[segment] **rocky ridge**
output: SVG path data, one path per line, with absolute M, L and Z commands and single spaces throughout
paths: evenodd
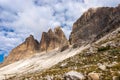
M 38 44 L 39 46 L 39 42 L 35 39 L 34 39 L 33 35 L 31 35 L 27 38 L 26 39 L 22 44 L 21 44 L 12 50 L 8 56 L 9 57 L 6 57 L 4 62 L 3 62 L 1 66 L 7 65 L 12 63 L 16 61 L 18 61 L 22 59 L 28 58 L 32 56 L 38 51 L 39 47 Z
M 48 32 L 43 32 L 42 37 L 40 43 L 40 48 L 39 46 L 40 51 L 47 51 L 57 48 L 62 48 L 64 46 L 68 45 L 68 43 L 67 38 L 66 38 L 64 33 L 60 27 L 57 27 L 54 29 L 54 33 L 50 28 Z
M 40 42 L 39 42 L 35 39 L 34 39 L 33 35 L 31 35 L 27 38 L 26 38 L 24 42 L 12 50 L 8 56 L 9 57 L 6 57 L 5 61 L 0 65 L 1 67 L 12 63 L 18 61 L 22 59 L 29 58 L 31 57 L 38 52 L 41 52 L 46 51 L 46 52 L 54 49 L 57 48 L 61 49 L 65 47 L 63 46 L 67 46 L 68 49 L 69 45 L 68 42 L 67 38 L 66 38 L 64 33 L 60 27 L 56 27 L 54 30 L 54 33 L 50 28 L 48 32 L 43 32 L 42 37 Z
M 120 26 L 120 5 L 114 8 L 112 7 L 104 7 L 93 9 L 95 8 L 91 8 L 87 11 L 73 24 L 73 28 L 71 33 L 70 38 L 69 40 L 71 44 L 75 44 L 79 46 L 86 44 L 91 43 L 99 39 L 105 35 L 111 32 L 112 31 L 113 31 Z

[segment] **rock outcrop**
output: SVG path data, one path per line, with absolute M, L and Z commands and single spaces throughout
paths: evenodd
M 5 58 L 5 60 L 0 66 L 1 67 L 9 64 L 20 60 L 23 59 L 28 58 L 32 56 L 37 52 L 47 51 L 57 48 L 61 49 L 61 51 L 63 51 L 69 47 L 67 38 L 65 37 L 64 33 L 60 27 L 56 27 L 54 30 L 54 33 L 50 28 L 49 30 L 46 34 L 46 32 L 43 32 L 42 37 L 39 45 L 39 42 L 37 40 L 36 41 L 32 35 L 31 35 L 27 38 L 26 39 L 24 42 L 12 50 L 9 55 Z
M 85 80 L 85 76 L 81 73 L 75 71 L 71 71 L 69 72 L 64 75 L 64 79 L 67 80 Z
M 34 38 L 31 34 L 27 39 L 26 37 L 26 40 L 21 44 L 12 50 L 8 56 L 5 60 L 3 64 L 5 64 L 3 65 L 9 64 L 22 59 L 30 57 L 34 54 L 35 54 L 35 53 L 39 48 L 39 42 L 36 40 Z
M 87 44 L 97 40 L 105 35 L 119 27 L 120 27 L 120 4 L 119 6 L 114 8 L 113 7 L 109 8 L 111 7 L 105 7 L 97 8 L 95 9 L 91 8 L 80 17 L 73 25 L 72 31 L 70 37 L 69 42 L 70 40 L 70 44 L 78 44 L 76 45 L 80 46 L 84 44 Z
M 89 80 L 100 80 L 100 73 L 96 73 L 92 72 L 87 75 L 92 79 Z
M 68 43 L 67 39 L 64 34 L 64 33 L 60 27 L 57 27 L 54 29 L 54 33 L 50 28 L 48 32 L 44 32 L 42 33 L 42 37 L 40 42 L 40 46 L 39 47 L 40 51 L 48 51 L 56 48 L 60 48 L 64 46 L 68 45 Z

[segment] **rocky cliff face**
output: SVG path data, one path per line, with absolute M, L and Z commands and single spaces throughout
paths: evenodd
M 42 37 L 39 45 L 39 42 L 37 40 L 36 41 L 32 35 L 31 35 L 27 38 L 26 39 L 24 42 L 12 50 L 8 56 L 8 57 L 5 58 L 5 60 L 0 66 L 4 66 L 8 64 L 12 63 L 16 61 L 18 61 L 22 59 L 31 57 L 32 56 L 37 52 L 47 51 L 57 48 L 63 49 L 60 51 L 62 51 L 69 47 L 68 45 L 68 41 L 64 34 L 64 33 L 60 27 L 56 27 L 54 30 L 54 33 L 50 28 L 48 32 L 43 32 Z
M 36 40 L 34 38 L 31 34 L 27 39 L 26 37 L 26 40 L 21 44 L 12 50 L 8 56 L 5 60 L 3 64 L 5 64 L 3 65 L 9 64 L 22 59 L 30 57 L 34 54 L 35 54 L 35 53 L 39 48 L 38 44 L 39 46 L 39 42 Z
M 91 43 L 89 42 L 95 41 L 108 33 L 119 27 L 120 27 L 120 5 L 117 7 L 113 8 L 105 7 L 94 9 L 92 8 L 90 9 L 86 12 L 73 24 L 73 28 L 70 36 L 70 40 L 69 38 L 71 44 L 78 44 L 76 45 L 80 46 L 84 44 Z
M 64 45 L 68 45 L 68 43 L 67 39 L 64 34 L 64 33 L 60 27 L 56 27 L 53 32 L 50 28 L 48 32 L 43 32 L 42 37 L 40 42 L 40 46 L 39 47 L 40 51 L 48 51 L 56 48 L 60 48 L 64 46 Z

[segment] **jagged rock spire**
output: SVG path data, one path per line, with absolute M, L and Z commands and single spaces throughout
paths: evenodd
M 21 44 L 12 50 L 8 56 L 5 60 L 3 64 L 4 65 L 6 65 L 14 62 L 19 60 L 33 56 L 33 54 L 35 54 L 37 50 L 38 52 L 39 46 L 39 42 L 38 41 L 34 39 L 33 35 L 29 35 L 31 36 L 27 37 L 25 41 Z
M 61 28 L 62 27 L 57 27 L 53 30 L 55 31 L 53 33 L 52 29 L 49 29 L 47 33 L 45 32 L 42 33 L 42 37 L 40 43 L 40 49 L 39 47 L 40 51 L 46 51 L 54 49 L 60 47 L 65 44 L 68 44 L 67 38 L 66 38 L 64 33 Z

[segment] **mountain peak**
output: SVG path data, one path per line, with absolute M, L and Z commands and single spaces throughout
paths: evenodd
M 27 49 L 32 51 L 37 50 L 38 50 L 38 47 L 39 43 L 36 39 L 35 40 L 33 35 L 31 35 L 27 38 L 26 38 L 25 42 Z
M 26 42 L 33 40 L 34 40 L 34 36 L 32 35 L 28 35 L 30 36 L 26 38 L 25 41 Z
M 48 33 L 53 33 L 52 29 L 50 29 L 49 28 Z
M 102 37 L 103 36 L 114 30 L 119 27 L 120 23 L 120 9 L 118 8 L 119 6 L 115 8 L 113 7 L 101 7 L 94 9 L 92 8 L 88 9 L 88 11 L 83 14 L 73 25 L 72 34 L 71 32 L 70 38 L 70 40 L 69 38 L 71 44 L 76 44 L 80 46 L 84 44 L 87 44 L 93 41 L 95 41 Z
M 62 30 L 60 26 L 58 26 L 54 28 L 54 32 L 56 30 Z
M 24 42 L 12 50 L 8 56 L 5 60 L 3 64 L 4 65 L 6 65 L 14 62 L 22 59 L 31 57 L 34 53 L 35 55 L 36 50 L 37 52 L 39 48 L 38 44 L 39 46 L 39 42 L 35 39 L 34 39 L 33 35 L 30 35 L 30 36 L 26 38 Z M 13 59 L 13 57 L 14 57 L 14 58 Z
M 54 29 L 55 34 L 58 34 L 56 35 L 60 34 L 64 34 L 64 33 L 61 28 L 60 26 L 56 27 Z
M 62 45 L 63 45 L 63 43 L 67 43 L 68 42 L 64 34 L 64 33 L 60 27 L 56 27 L 54 30 L 54 31 L 53 33 L 52 29 L 49 29 L 47 33 L 43 33 L 40 43 L 40 51 L 45 51 L 54 49 L 60 47 Z M 62 44 L 61 42 L 62 40 L 63 42 Z

